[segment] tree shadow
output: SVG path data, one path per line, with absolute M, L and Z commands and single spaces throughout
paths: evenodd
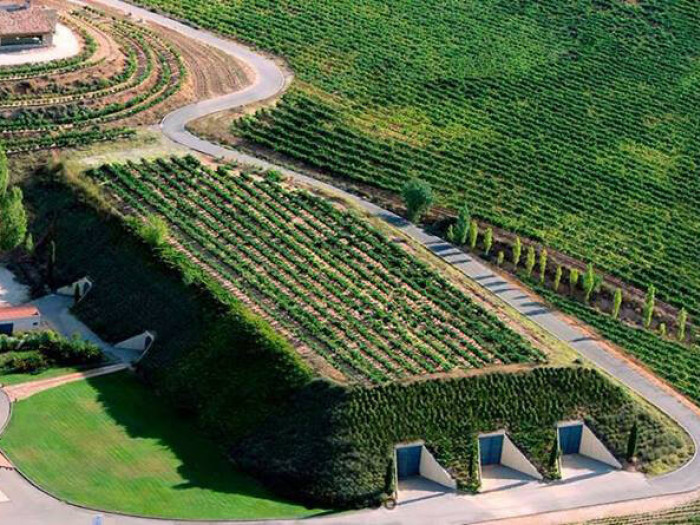
M 176 472 L 184 481 L 171 487 L 175 490 L 202 489 L 224 494 L 237 494 L 258 499 L 290 504 L 296 503 L 277 497 L 251 476 L 240 472 L 217 444 L 208 438 L 196 428 L 194 420 L 182 416 L 146 387 L 133 372 L 125 371 L 109 375 L 87 379 L 88 383 L 96 390 L 98 401 L 115 424 L 123 428 L 130 438 L 154 440 L 159 447 L 163 447 L 181 462 Z

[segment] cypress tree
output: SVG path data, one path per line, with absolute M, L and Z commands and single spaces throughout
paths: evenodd
M 4 147 L 0 146 L 0 199 L 4 198 L 6 194 L 9 183 L 9 174 L 6 155 Z
M 543 248 L 540 253 L 539 260 L 539 278 L 540 284 L 544 284 L 545 280 L 545 275 L 546 271 L 548 254 L 546 248 Z
M 54 287 L 55 281 L 54 277 L 56 260 L 56 245 L 54 240 L 51 240 L 49 249 L 48 260 L 48 270 L 47 268 L 49 286 L 52 290 Z
M 28 254 L 33 255 L 34 251 L 34 244 L 33 237 L 31 233 L 29 233 L 25 238 L 25 245 L 24 243 L 25 250 Z
M 484 240 L 484 252 L 485 256 L 488 256 L 491 250 L 493 242 L 493 230 L 492 228 L 488 228 L 485 233 Z
M 643 324 L 645 328 L 649 328 L 652 322 L 653 314 L 655 303 L 655 289 L 654 285 L 650 285 L 648 289 L 643 312 Z
M 458 244 L 457 241 L 457 237 L 456 233 L 455 226 L 451 224 L 447 229 L 446 234 L 447 241 L 453 244 Z
M 666 325 L 665 323 L 661 323 L 659 326 L 659 335 L 663 337 L 665 337 L 667 334 L 667 330 Z
M 619 288 L 617 288 L 614 293 L 613 304 L 612 316 L 614 319 L 618 319 L 621 307 L 622 301 L 622 290 Z
M 17 187 L 13 187 L 0 200 L 0 250 L 10 250 L 20 245 L 25 238 L 27 229 L 27 218 L 23 203 L 23 197 L 21 189 Z
M 471 220 L 470 212 L 466 203 L 460 209 L 458 215 L 457 221 L 455 227 L 455 242 L 460 245 L 466 244 L 470 226 Z
M 596 283 L 596 276 L 594 272 L 592 263 L 589 263 L 583 278 L 583 286 L 585 294 L 585 302 L 588 303 L 591 295 L 595 287 Z
M 522 248 L 522 244 L 520 238 L 517 236 L 512 250 L 513 264 L 516 270 L 521 258 Z
M 469 230 L 468 234 L 469 238 L 469 245 L 471 249 L 474 249 L 477 243 L 478 237 L 478 225 L 476 221 L 472 220 L 469 226 Z
M 558 292 L 560 285 L 561 280 L 563 271 L 561 265 L 557 265 L 554 282 L 553 284 L 553 288 L 555 292 Z
M 570 293 L 573 295 L 575 292 L 575 290 L 579 280 L 579 272 L 576 268 L 572 268 L 570 271 L 569 277 Z
M 686 333 L 687 317 L 687 312 L 685 308 L 682 308 L 679 313 L 677 321 L 677 339 L 681 342 L 685 340 Z
M 638 426 L 636 420 L 632 427 L 628 438 L 626 458 L 628 462 L 632 462 L 636 454 L 637 449 L 638 433 Z
M 500 267 L 501 267 L 504 261 L 504 256 L 505 258 L 504 252 L 501 250 L 499 250 L 497 257 L 497 266 Z
M 531 244 L 528 248 L 526 258 L 526 268 L 527 276 L 530 277 L 534 268 L 536 261 L 536 255 L 534 247 Z
M 81 284 L 77 283 L 74 286 L 74 303 L 76 304 L 80 301 L 81 297 L 81 292 L 80 285 Z
M 548 464 L 550 469 L 554 469 L 558 467 L 558 462 L 560 454 L 559 445 L 558 439 L 555 437 L 552 448 L 550 452 L 549 460 Z

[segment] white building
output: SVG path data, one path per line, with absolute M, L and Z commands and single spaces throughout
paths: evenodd
M 41 315 L 37 307 L 32 305 L 26 305 L 22 306 L 17 306 L 0 308 L 0 334 L 12 335 L 17 333 L 38 330 L 40 326 L 41 319 Z

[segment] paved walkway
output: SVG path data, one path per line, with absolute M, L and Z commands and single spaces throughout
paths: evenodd
M 4 51 L 0 56 L 0 67 L 5 66 L 14 66 L 23 64 L 40 63 L 69 58 L 77 55 L 80 51 L 80 43 L 73 31 L 63 24 L 58 23 L 56 28 L 56 32 L 54 36 L 54 45 L 47 48 L 42 48 L 28 49 L 13 51 Z
M 191 135 L 184 129 L 187 122 L 214 112 L 264 100 L 277 95 L 285 86 L 284 74 L 273 61 L 255 53 L 246 47 L 117 0 L 98 0 L 98 2 L 170 28 L 198 41 L 219 49 L 248 64 L 257 73 L 253 84 L 242 91 L 176 110 L 164 119 L 161 127 L 166 136 L 199 152 L 268 169 L 274 168 L 299 181 L 319 189 L 337 193 L 361 206 L 369 213 L 398 228 L 560 339 L 664 411 L 686 429 L 697 444 L 700 440 L 700 417 L 695 410 L 623 358 L 607 351 L 605 346 L 590 338 L 588 333 L 574 326 L 539 302 L 526 289 L 495 274 L 479 261 L 384 209 L 325 183 L 245 154 L 209 143 Z M 399 506 L 394 510 L 366 510 L 335 516 L 313 519 L 316 524 L 374 523 L 459 524 L 553 512 L 674 494 L 700 488 L 700 460 L 697 455 L 686 466 L 670 474 L 652 479 L 633 473 L 614 471 L 578 479 L 547 484 L 527 484 L 507 490 L 472 496 L 462 496 L 452 493 L 440 494 Z M 7 516 L 22 524 L 84 524 L 89 513 L 58 502 L 31 488 L 16 474 L 0 471 L 0 484 L 13 501 L 0 507 L 0 518 Z M 105 523 L 138 524 L 156 522 L 125 517 L 109 516 Z

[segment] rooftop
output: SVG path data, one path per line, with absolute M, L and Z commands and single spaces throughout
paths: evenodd
M 54 33 L 56 22 L 56 15 L 55 11 L 39 7 L 31 7 L 27 9 L 11 12 L 0 10 L 0 36 L 19 36 L 32 34 L 39 34 Z
M 41 315 L 37 307 L 32 305 L 27 305 L 23 306 L 8 307 L 0 308 L 0 321 L 3 321 Z

